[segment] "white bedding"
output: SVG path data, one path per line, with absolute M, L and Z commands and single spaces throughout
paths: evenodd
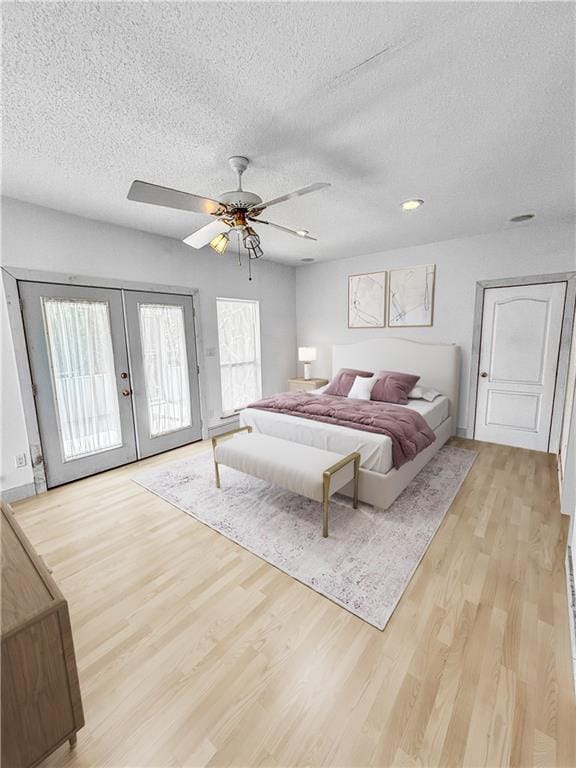
M 357 450 L 361 455 L 361 466 L 366 469 L 385 474 L 392 468 L 392 444 L 390 438 L 386 436 L 354 429 L 293 416 L 250 408 L 240 412 L 240 426 L 251 426 L 255 432 L 259 432 L 303 444 L 321 448 L 345 455 Z M 449 398 L 441 395 L 432 402 L 421 400 L 411 400 L 407 406 L 398 406 L 418 411 L 424 418 L 431 429 L 435 430 L 449 415 Z

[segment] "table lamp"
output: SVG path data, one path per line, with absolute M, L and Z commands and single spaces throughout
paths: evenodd
M 311 379 L 310 370 L 311 362 L 315 361 L 317 356 L 317 352 L 316 348 L 312 347 L 298 347 L 298 357 L 299 361 L 304 363 L 304 379 L 307 380 Z

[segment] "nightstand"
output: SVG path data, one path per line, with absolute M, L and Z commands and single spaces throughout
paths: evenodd
M 303 379 L 305 378 L 292 378 L 288 380 L 288 385 L 289 391 L 308 391 L 317 389 L 329 383 L 327 379 L 319 378 Z

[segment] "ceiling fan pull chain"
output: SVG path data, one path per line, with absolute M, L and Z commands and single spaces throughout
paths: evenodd
M 241 257 L 240 239 L 240 235 L 239 231 L 236 231 L 237 239 L 237 250 L 238 264 L 240 267 L 242 266 Z

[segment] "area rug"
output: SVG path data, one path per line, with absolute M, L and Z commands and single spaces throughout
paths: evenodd
M 448 510 L 476 457 L 476 452 L 445 445 L 385 512 L 364 504 L 354 511 L 349 499 L 341 495 L 332 496 L 330 508 L 330 536 L 322 538 L 322 505 L 221 465 L 222 489 L 215 488 L 212 456 L 210 452 L 187 460 L 180 460 L 136 475 L 133 479 L 142 486 L 377 628 L 384 628 Z

